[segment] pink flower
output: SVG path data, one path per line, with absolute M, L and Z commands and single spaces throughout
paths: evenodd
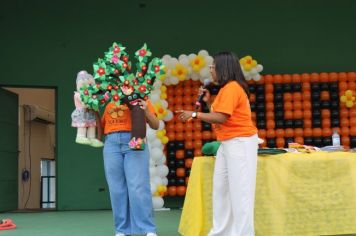
M 111 60 L 112 63 L 117 64 L 119 60 L 118 56 L 116 55 L 114 55 Z

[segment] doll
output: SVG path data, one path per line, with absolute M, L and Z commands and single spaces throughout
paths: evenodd
M 77 75 L 76 83 L 77 91 L 74 92 L 74 98 L 75 110 L 71 113 L 72 123 L 72 127 L 77 127 L 76 143 L 89 145 L 93 147 L 103 147 L 103 142 L 96 138 L 96 125 L 95 112 L 87 107 L 82 101 L 80 95 L 80 89 L 85 86 L 89 86 L 95 83 L 93 76 L 85 71 L 80 71 Z

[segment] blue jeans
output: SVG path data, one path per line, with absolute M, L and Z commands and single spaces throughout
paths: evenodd
M 115 132 L 107 135 L 105 140 L 104 151 L 103 149 L 105 174 L 109 189 L 114 219 L 116 233 L 123 233 L 128 235 L 133 234 L 145 234 L 149 232 L 156 232 L 156 227 L 154 221 L 152 201 L 150 185 L 149 164 L 149 153 L 147 145 L 144 150 L 131 150 L 128 144 L 131 137 L 131 132 Z

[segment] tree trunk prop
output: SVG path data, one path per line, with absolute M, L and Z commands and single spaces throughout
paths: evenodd
M 134 150 L 144 150 L 145 147 L 146 127 L 145 111 L 138 105 L 130 106 L 131 110 L 131 139 L 129 143 L 130 148 Z

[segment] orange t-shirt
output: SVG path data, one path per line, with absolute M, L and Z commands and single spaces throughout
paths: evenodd
M 214 101 L 211 107 L 211 112 L 218 112 L 228 114 L 229 118 L 222 124 L 213 124 L 214 131 L 216 132 L 217 140 L 221 141 L 230 139 L 236 137 L 246 137 L 251 136 L 257 133 L 257 129 L 252 122 L 250 106 L 248 98 L 242 87 L 235 81 L 231 81 L 221 88 Z
M 101 121 L 104 129 L 104 134 L 106 134 L 117 131 L 131 131 L 131 112 L 129 108 L 125 105 L 116 106 L 115 103 L 109 103 L 105 108 Z M 149 111 L 153 114 L 155 114 L 155 110 L 151 102 L 147 100 L 147 104 Z

